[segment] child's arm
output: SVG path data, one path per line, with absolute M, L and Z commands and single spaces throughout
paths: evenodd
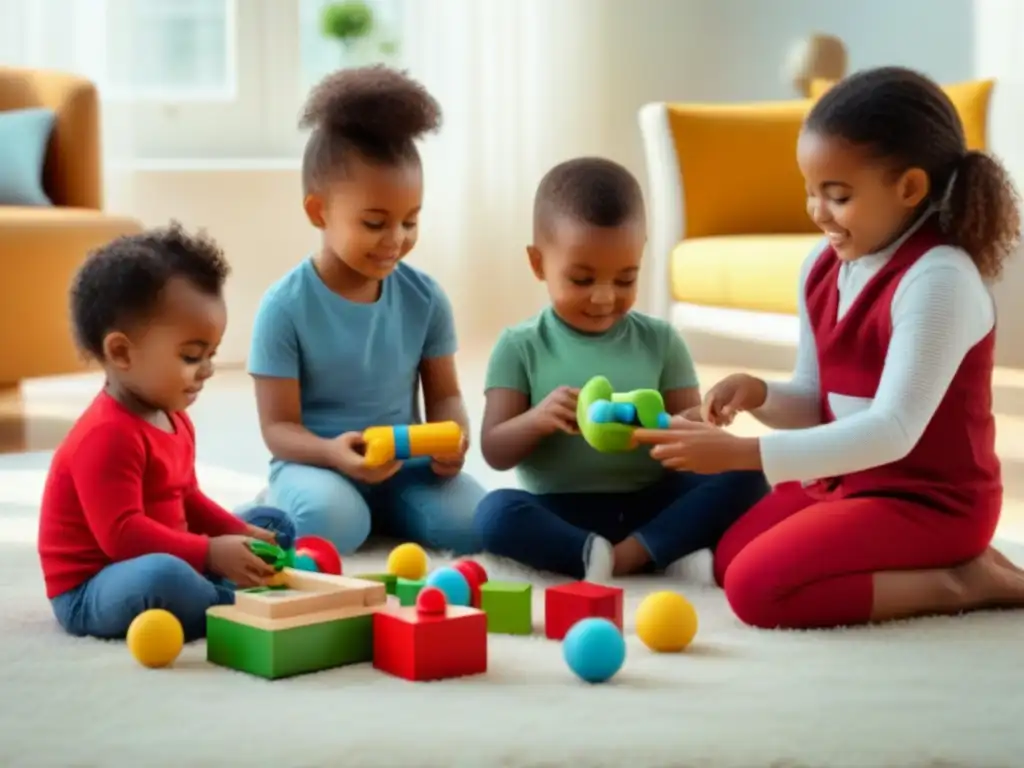
M 663 355 L 664 360 L 659 387 L 662 394 L 666 410 L 670 416 L 692 417 L 695 411 L 699 413 L 701 398 L 699 381 L 693 360 L 684 339 L 672 326 L 666 326 L 667 338 Z
M 493 349 L 486 374 L 485 393 L 486 402 L 481 432 L 481 450 L 489 466 L 500 471 L 512 469 L 528 457 L 540 441 L 552 431 L 537 418 L 538 409 L 531 409 L 531 387 L 527 370 L 514 337 L 507 331 L 501 334 Z M 575 397 L 567 390 L 561 394 L 566 401 L 566 410 L 571 410 L 574 419 Z M 559 390 L 551 395 L 558 396 Z
M 199 571 L 205 570 L 210 538 L 190 532 L 174 530 L 147 516 L 143 504 L 143 480 L 146 464 L 146 448 L 138 434 L 118 422 L 97 427 L 84 440 L 71 461 L 71 475 L 88 525 L 103 552 L 113 561 L 121 561 L 152 553 L 166 553 L 179 557 Z
M 905 457 L 917 444 L 942 401 L 965 356 L 994 326 L 994 309 L 991 296 L 969 257 L 957 249 L 942 247 L 931 250 L 906 273 L 892 301 L 892 331 L 881 378 L 873 399 L 862 404 L 850 404 L 863 409 L 830 423 L 801 430 L 780 430 L 759 438 L 761 464 L 770 482 L 803 481 L 839 476 L 891 463 Z
M 260 306 L 254 322 L 248 369 L 254 380 L 257 407 L 262 437 L 271 454 L 278 460 L 337 469 L 333 456 L 337 449 L 333 442 L 313 434 L 302 424 L 300 390 L 300 351 L 298 338 L 293 321 L 282 297 L 268 294 Z
M 454 316 L 449 300 L 440 286 L 434 283 L 434 296 L 419 371 L 423 394 L 426 420 L 430 422 L 454 421 L 462 427 L 464 434 L 468 436 L 470 425 L 459 383 L 455 356 L 458 348 Z

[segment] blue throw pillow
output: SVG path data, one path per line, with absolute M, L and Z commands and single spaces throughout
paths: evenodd
M 52 110 L 39 108 L 0 111 L 0 205 L 21 206 L 49 206 L 53 204 L 43 188 L 43 172 L 47 148 L 54 125 L 55 115 Z

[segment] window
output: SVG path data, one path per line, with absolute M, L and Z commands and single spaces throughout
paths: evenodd
M 100 80 L 114 98 L 141 100 L 230 100 L 236 92 L 235 69 L 236 2 L 232 0 L 105 0 L 103 14 L 105 22 L 106 54 Z

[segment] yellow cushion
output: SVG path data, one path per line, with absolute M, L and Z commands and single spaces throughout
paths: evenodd
M 818 231 L 807 215 L 805 185 L 796 161 L 796 144 L 803 121 L 814 101 L 807 99 L 785 102 L 763 102 L 743 104 L 668 104 L 668 117 L 683 180 L 684 195 L 685 238 L 696 238 L 717 235 L 776 233 L 808 233 Z
M 671 259 L 671 284 L 673 297 L 678 302 L 735 309 L 796 315 L 800 270 L 803 263 L 822 238 L 820 233 L 815 235 L 748 235 L 708 237 L 683 240 L 673 251 Z
M 956 109 L 963 125 L 968 149 L 977 150 L 986 150 L 987 144 L 989 107 L 994 86 L 994 79 L 967 81 L 946 85 L 942 87 Z M 824 79 L 815 79 L 810 84 L 810 97 L 815 100 L 821 97 L 836 81 Z

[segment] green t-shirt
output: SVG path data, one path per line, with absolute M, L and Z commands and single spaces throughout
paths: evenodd
M 614 327 L 603 334 L 587 334 L 572 329 L 549 307 L 533 318 L 503 331 L 493 349 L 488 367 L 485 389 L 502 388 L 517 390 L 529 395 L 531 408 L 560 386 L 581 387 L 591 378 L 600 374 L 608 378 L 617 393 L 640 389 L 657 389 L 662 392 L 698 386 L 696 371 L 683 339 L 669 323 L 640 313 L 630 312 Z M 660 479 L 664 470 L 643 445 L 631 452 L 607 454 L 592 449 L 581 436 L 558 432 L 544 439 L 516 469 L 523 488 L 535 494 L 585 492 L 627 492 L 641 489 Z

